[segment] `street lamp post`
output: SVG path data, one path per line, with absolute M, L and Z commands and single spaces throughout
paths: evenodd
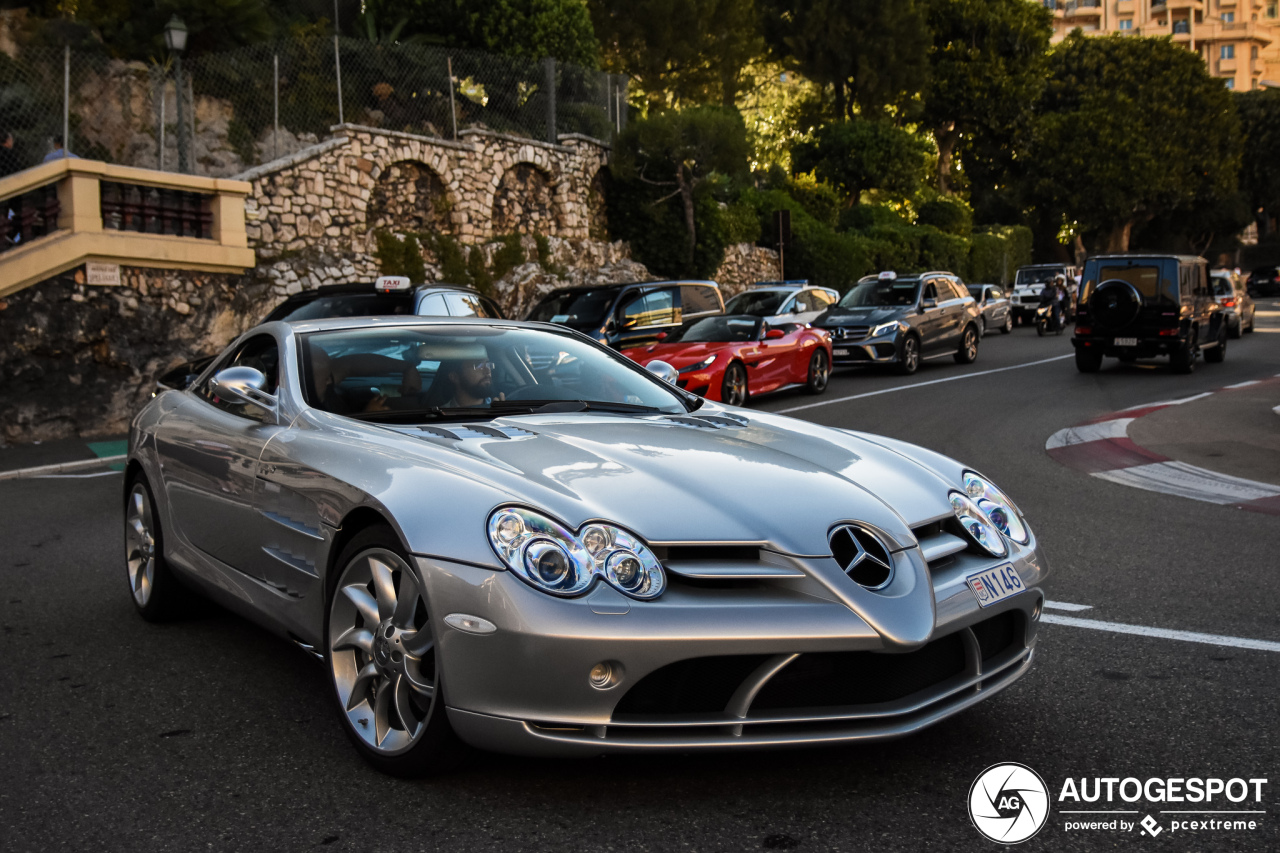
M 180 17 L 175 13 L 166 25 L 164 32 L 166 46 L 174 58 L 176 83 L 175 87 L 177 108 L 177 122 L 178 172 L 188 174 L 189 168 L 186 135 L 185 115 L 183 101 L 183 81 L 181 56 L 186 46 L 188 31 Z

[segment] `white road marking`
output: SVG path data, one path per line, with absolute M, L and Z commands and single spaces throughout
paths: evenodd
M 1094 477 L 1130 487 L 1224 505 L 1245 502 L 1280 495 L 1280 486 L 1234 477 L 1176 461 L 1168 461 L 1092 473 Z
M 1075 354 L 1070 354 L 1012 366 L 970 373 L 939 379 L 920 382 L 843 397 L 800 406 L 777 410 L 772 413 L 787 414 L 804 410 L 911 389 L 984 376 L 1016 369 L 1024 368 L 1072 358 Z
M 1229 390 L 1242 388 L 1257 384 L 1258 384 L 1263 380 L 1250 380 L 1247 381 L 1227 386 L 1225 386 L 1223 390 Z
M 84 460 L 18 469 L 0 471 L 0 480 L 35 477 L 39 476 L 93 468 L 114 463 L 123 462 L 127 459 L 127 454 Z
M 1127 437 L 1127 429 L 1129 424 L 1133 422 L 1136 418 L 1120 418 L 1097 423 L 1071 427 L 1059 431 L 1053 434 L 1046 443 L 1046 449 L 1052 449 L 1106 439 Z
M 1172 400 L 1168 400 L 1132 406 L 1126 408 L 1120 411 L 1129 411 L 1142 408 L 1157 407 L 1180 405 L 1210 396 L 1215 392 L 1205 392 L 1188 397 Z
M 1280 652 L 1280 642 L 1276 642 L 1203 633 L 1165 629 L 1050 614 L 1042 614 L 1041 621 L 1047 623 L 1094 630 L 1180 641 L 1263 651 Z
M 1052 601 L 1046 600 L 1043 605 L 1045 608 L 1069 611 L 1073 612 L 1086 611 L 1093 608 L 1091 605 L 1086 605 L 1063 602 Z

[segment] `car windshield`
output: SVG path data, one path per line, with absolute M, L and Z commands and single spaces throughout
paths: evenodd
M 554 291 L 542 299 L 532 310 L 528 316 L 527 320 L 559 323 L 578 328 L 587 328 L 599 326 L 604 322 L 607 312 L 615 300 L 618 290 L 612 289 L 587 289 Z
M 704 342 L 741 342 L 757 340 L 762 322 L 761 318 L 748 315 L 729 316 L 725 314 L 696 320 L 684 325 L 668 337 L 664 342 L 668 343 L 679 342 L 685 343 Z
M 1059 267 L 1031 269 L 1020 269 L 1016 272 L 1015 285 L 1043 284 L 1049 283 L 1058 275 L 1064 272 L 1063 268 Z
M 786 297 L 792 295 L 792 291 L 748 291 L 739 294 L 726 303 L 725 312 L 729 314 L 745 314 L 759 316 L 769 316 L 777 314 L 780 306 Z
M 593 408 L 620 411 L 653 411 L 681 413 L 689 410 L 680 394 L 627 359 L 565 333 L 534 329 L 444 326 L 396 326 L 313 332 L 302 337 L 299 347 L 304 395 L 310 407 L 361 419 L 411 423 L 457 415 L 469 418 L 527 413 L 547 404 L 561 404 L 560 411 Z
M 840 300 L 839 305 L 846 308 L 858 307 L 909 306 L 916 304 L 920 283 L 915 280 L 885 280 L 875 279 L 860 282 Z
M 333 318 L 393 315 L 408 315 L 413 313 L 413 294 L 348 293 L 317 297 L 309 301 L 301 303 L 287 301 L 276 307 L 263 322 L 280 321 L 294 321 Z

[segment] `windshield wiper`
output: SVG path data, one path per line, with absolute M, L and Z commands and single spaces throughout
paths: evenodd
M 500 409 L 507 414 L 511 408 L 524 409 L 533 414 L 544 414 L 593 411 L 632 414 L 651 414 L 664 413 L 663 409 L 652 406 L 619 402 L 583 400 L 582 399 L 556 400 L 525 400 L 513 401 L 495 400 L 492 404 L 493 409 Z
M 399 423 L 415 423 L 419 421 L 428 420 L 483 418 L 488 419 L 511 413 L 511 409 L 496 410 L 497 400 L 494 407 L 434 407 L 419 409 L 409 409 L 351 413 L 346 416 L 362 421 Z M 531 409 L 527 404 L 519 403 L 515 406 Z

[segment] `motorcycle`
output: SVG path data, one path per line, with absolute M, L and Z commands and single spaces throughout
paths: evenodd
M 1060 336 L 1065 330 L 1065 322 L 1061 314 L 1055 315 L 1052 303 L 1037 308 L 1034 321 L 1038 336 L 1044 336 L 1051 333 Z

